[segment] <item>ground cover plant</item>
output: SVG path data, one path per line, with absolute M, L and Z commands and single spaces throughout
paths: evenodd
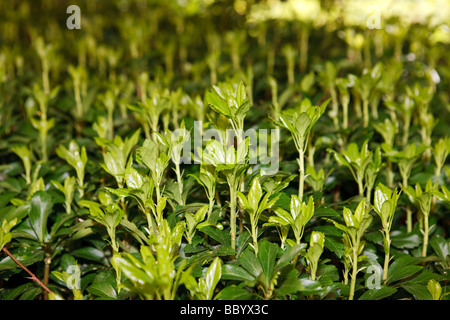
M 325 1 L 303 0 L 276 1 L 208 0 L 168 1 L 137 0 L 97 1 L 41 1 L 0 1 L 0 299 L 130 300 L 149 299 L 180 300 L 401 300 L 448 300 L 450 287 L 450 205 L 448 156 L 450 151 L 450 60 L 450 7 L 447 1 Z M 70 5 L 78 5 L 78 10 L 67 10 Z

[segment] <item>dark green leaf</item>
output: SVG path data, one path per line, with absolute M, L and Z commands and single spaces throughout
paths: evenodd
M 388 297 L 395 293 L 397 289 L 387 286 L 381 286 L 381 288 L 377 289 L 371 289 L 365 292 L 360 296 L 358 300 L 380 300 Z
M 388 270 L 388 274 L 387 283 L 392 283 L 392 282 L 401 280 L 411 276 L 420 271 L 423 267 L 414 265 L 421 261 L 421 259 L 405 255 L 396 259 L 391 265 Z
M 30 225 L 34 232 L 38 240 L 42 243 L 46 242 L 48 237 L 47 226 L 47 221 L 52 209 L 53 205 L 52 198 L 47 192 L 43 191 L 37 191 L 33 196 L 30 201 L 31 207 L 30 205 L 29 217 Z
M 222 266 L 222 279 L 225 280 L 229 280 L 248 281 L 255 281 L 255 277 L 248 272 L 243 268 L 235 264 L 226 264 Z

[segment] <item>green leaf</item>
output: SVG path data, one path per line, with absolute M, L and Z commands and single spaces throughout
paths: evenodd
M 417 248 L 422 242 L 422 240 L 417 234 L 413 233 L 408 234 L 406 233 L 401 233 L 393 232 L 391 235 L 391 246 L 402 249 L 410 249 Z M 430 241 L 430 244 L 432 241 L 433 237 Z
M 357 226 L 357 222 L 351 210 L 346 207 L 344 207 L 343 210 L 343 217 L 347 227 L 349 228 L 352 227 L 354 228 L 358 228 L 359 224 Z
M 30 225 L 40 243 L 44 243 L 48 241 L 47 221 L 53 207 L 53 203 L 52 198 L 50 194 L 44 191 L 37 191 L 33 196 L 30 201 L 30 205 L 29 218 Z
M 76 257 L 87 259 L 89 260 L 98 262 L 103 263 L 105 262 L 105 253 L 102 251 L 94 247 L 90 246 L 86 246 L 72 251 L 71 254 Z
M 224 246 L 230 246 L 231 244 L 231 237 L 229 232 L 220 230 L 217 228 L 210 226 L 206 226 L 199 229 L 202 232 L 206 234 Z
M 409 281 L 402 284 L 401 287 L 402 288 L 419 299 L 424 300 L 432 300 L 432 297 L 427 288 L 426 285 L 410 282 Z
M 442 293 L 442 288 L 440 284 L 436 281 L 433 279 L 432 279 L 428 281 L 427 288 L 431 295 L 433 300 L 440 300 Z
M 229 285 L 225 287 L 222 291 L 220 291 L 216 297 L 216 299 L 221 300 L 250 300 L 255 298 L 253 294 L 247 289 L 242 286 L 246 283 L 241 283 L 238 285 Z
M 258 278 L 263 271 L 263 269 L 261 265 L 261 261 L 257 258 L 250 248 L 247 248 L 241 255 L 239 262 L 242 267 L 251 274 L 254 278 Z
M 292 260 L 307 246 L 305 242 L 301 244 L 297 244 L 294 246 L 286 248 L 283 254 L 279 259 L 276 264 L 275 269 L 275 271 L 278 270 L 285 265 L 291 263 Z
M 414 265 L 421 261 L 421 259 L 405 255 L 396 259 L 391 265 L 388 270 L 388 274 L 387 283 L 390 283 L 404 279 L 413 275 L 420 271 L 423 267 Z
M 149 139 L 146 139 L 143 144 L 142 147 L 137 150 L 139 150 L 140 158 L 141 162 L 147 166 L 150 170 L 155 171 L 156 169 L 156 159 L 158 159 L 158 148 L 156 144 L 153 140 Z
M 117 283 L 116 285 L 115 275 L 110 271 L 102 271 L 98 273 L 92 283 L 87 289 L 88 292 L 99 297 L 99 299 L 104 300 L 117 300 L 118 296 L 116 289 Z
M 306 112 L 302 112 L 296 119 L 294 125 L 301 137 L 305 137 L 308 132 L 309 129 L 311 124 L 311 120 L 307 113 Z
M 261 185 L 258 178 L 256 177 L 255 177 L 252 182 L 249 193 L 248 194 L 248 200 L 250 207 L 254 209 L 254 212 L 256 212 L 258 208 L 260 200 L 261 200 L 263 194 Z
M 450 254 L 449 243 L 445 238 L 439 235 L 434 235 L 430 240 L 430 244 L 433 249 L 439 257 L 440 259 L 444 264 L 444 265 L 449 266 L 448 258 Z
M 211 91 L 207 91 L 206 94 L 206 98 L 208 103 L 214 111 L 222 114 L 227 117 L 230 117 L 231 115 L 226 102 L 222 93 L 219 87 L 213 85 L 213 90 Z
M 266 285 L 268 287 L 273 274 L 277 253 L 278 246 L 274 243 L 272 243 L 266 240 L 263 240 L 258 243 L 258 252 L 257 257 L 259 261 L 261 266 L 262 272 L 265 275 Z
M 222 266 L 222 279 L 225 280 L 249 281 L 251 282 L 256 280 L 256 278 L 242 267 L 235 264 L 234 264 L 229 263 Z
M 222 270 L 221 268 L 222 264 L 220 258 L 216 257 L 206 271 L 204 278 L 200 278 L 198 287 L 200 292 L 202 293 L 202 297 L 207 300 L 212 300 L 213 296 L 216 286 L 220 279 L 222 274 Z
M 397 290 L 395 288 L 383 285 L 379 288 L 371 289 L 365 292 L 360 296 L 358 300 L 379 300 L 384 299 L 394 294 Z

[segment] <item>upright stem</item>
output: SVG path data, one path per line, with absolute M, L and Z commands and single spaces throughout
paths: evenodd
M 358 185 L 359 193 L 360 196 L 364 196 L 364 188 L 362 180 L 362 178 L 357 180 Z
M 47 132 L 45 127 L 43 130 L 42 128 L 40 133 L 41 135 L 41 144 L 42 160 L 43 162 L 47 162 L 48 161 L 47 148 Z M 46 119 L 45 122 L 47 122 Z
M 181 205 L 183 205 L 184 204 L 182 199 L 183 189 L 183 185 L 181 177 L 180 167 L 179 163 L 175 163 L 176 171 L 177 180 L 179 193 L 180 193 L 180 197 L 182 202 Z
M 356 241 L 356 243 L 353 248 L 353 257 L 351 281 L 350 288 L 349 300 L 353 300 L 354 296 L 356 280 L 358 268 L 357 267 L 357 251 L 359 247 L 359 241 Z
M 303 148 L 300 148 L 299 153 L 298 164 L 299 162 L 299 191 L 298 196 L 300 201 L 302 201 L 303 200 L 304 186 L 305 173 L 304 162 L 304 153 Z
M 387 183 L 388 187 L 393 188 L 394 186 L 394 174 L 392 168 L 392 163 L 391 159 L 388 158 L 387 161 L 388 165 L 387 170 Z
M 385 252 L 385 256 L 383 272 L 383 280 L 386 281 L 387 279 L 389 263 L 390 248 L 390 244 L 391 240 L 390 239 L 390 235 L 389 230 L 385 230 L 385 234 L 387 247 L 384 248 Z
M 42 59 L 42 69 L 43 67 L 42 76 L 44 92 L 47 95 L 51 94 L 50 93 L 49 74 L 49 65 L 47 60 L 47 56 Z
M 412 211 L 409 204 L 407 204 L 406 209 L 406 219 L 407 233 L 413 232 L 412 231 Z
M 253 245 L 256 255 L 258 252 L 258 247 L 257 236 L 258 238 L 257 231 L 257 221 L 253 221 L 255 220 L 253 218 L 251 222 L 252 226 L 252 231 Z
M 343 129 L 347 129 L 348 127 L 348 103 L 345 103 L 342 105 L 343 109 Z
M 114 123 L 113 114 L 113 110 L 108 110 L 108 116 L 109 136 L 109 140 L 111 140 L 111 142 L 114 138 Z
M 409 134 L 409 129 L 410 125 L 411 117 L 410 115 L 406 113 L 404 117 L 405 120 L 404 121 L 403 133 L 402 142 L 402 146 L 406 146 L 407 142 L 408 144 Z
M 231 248 L 235 250 L 236 238 L 236 191 L 234 187 L 234 185 L 230 185 L 230 223 L 231 243 Z
M 207 215 L 208 219 L 209 222 L 209 220 L 213 210 L 215 198 L 214 200 L 214 193 L 209 199 L 209 206 Z
M 369 121 L 369 103 L 368 99 L 363 99 L 363 127 L 366 128 L 368 127 Z
M 309 35 L 309 31 L 308 26 L 304 26 L 301 30 L 300 37 L 300 71 L 303 72 L 305 71 L 307 67 L 308 57 L 308 49 Z
M 429 223 L 428 219 L 429 215 L 427 212 L 427 214 L 423 214 L 424 225 L 423 240 L 423 244 L 422 257 L 426 257 L 427 256 L 427 252 L 429 233 Z
M 46 286 L 48 285 L 49 279 L 50 270 L 51 258 L 51 254 L 48 252 L 46 252 L 44 262 L 45 262 L 44 277 L 43 281 Z M 45 291 L 44 294 L 44 299 L 47 300 L 48 300 L 48 293 L 50 292 Z

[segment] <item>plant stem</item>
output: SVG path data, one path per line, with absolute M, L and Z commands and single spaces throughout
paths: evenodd
M 176 173 L 177 179 L 178 189 L 180 194 L 181 204 L 179 205 L 184 205 L 182 198 L 183 190 L 183 184 L 181 176 L 180 167 L 179 162 L 178 164 L 178 160 L 175 164 Z
M 389 263 L 390 248 L 390 244 L 391 240 L 390 239 L 390 235 L 389 230 L 385 230 L 385 235 L 386 239 L 387 247 L 384 248 L 385 252 L 385 256 L 383 272 L 383 280 L 385 281 L 387 280 Z
M 253 245 L 255 252 L 256 256 L 258 253 L 258 247 L 257 236 L 258 238 L 257 231 L 257 219 L 255 222 L 253 218 L 251 221 L 252 226 L 252 231 Z
M 392 163 L 391 159 L 388 158 L 387 161 L 388 165 L 387 170 L 387 184 L 389 188 L 393 188 L 394 186 L 394 174 L 392 168 Z
M 411 115 L 407 113 L 406 113 L 404 117 L 404 123 L 402 141 L 402 146 L 406 146 L 409 138 L 409 130 L 411 118 Z
M 209 206 L 207 215 L 208 219 L 207 220 L 209 221 L 211 215 L 213 210 L 214 204 L 214 193 L 209 199 Z
M 423 244 L 422 257 L 426 257 L 427 255 L 427 251 L 429 235 L 429 214 L 423 214 L 424 225 L 423 240 Z
M 309 27 L 304 25 L 301 29 L 300 38 L 300 71 L 303 72 L 306 70 L 308 59 L 308 52 L 309 32 Z
M 364 187 L 363 183 L 362 178 L 358 178 L 357 180 L 359 193 L 360 196 L 364 196 Z
M 47 293 L 52 293 L 53 295 L 53 292 L 36 277 L 33 273 L 15 258 L 9 251 L 6 247 L 3 247 L 2 250 L 18 265 L 24 270 L 31 276 L 30 279 L 38 283 Z
M 304 152 L 302 147 L 300 147 L 299 152 L 299 156 L 298 160 L 299 166 L 299 191 L 298 196 L 300 201 L 303 201 L 304 185 L 305 174 L 304 161 Z
M 51 258 L 51 254 L 48 252 L 46 252 L 44 262 L 45 262 L 44 277 L 43 281 L 46 286 L 48 285 L 49 279 L 50 270 Z M 47 300 L 48 300 L 48 291 L 44 292 L 44 299 Z
M 353 300 L 354 296 L 356 280 L 357 272 L 358 271 L 357 266 L 357 251 L 359 247 L 359 241 L 356 241 L 356 243 L 353 248 L 353 254 L 352 273 L 351 278 L 350 289 L 349 300 Z
M 348 103 L 345 103 L 342 105 L 343 109 L 343 129 L 347 129 L 348 127 Z
M 236 237 L 236 191 L 233 185 L 230 185 L 230 224 L 231 242 L 231 246 L 233 250 L 235 249 Z
M 409 204 L 407 204 L 406 209 L 406 219 L 407 233 L 413 232 L 412 231 L 412 212 L 410 207 Z
M 368 127 L 369 121 L 369 103 L 368 99 L 363 99 L 363 127 L 366 128 Z

